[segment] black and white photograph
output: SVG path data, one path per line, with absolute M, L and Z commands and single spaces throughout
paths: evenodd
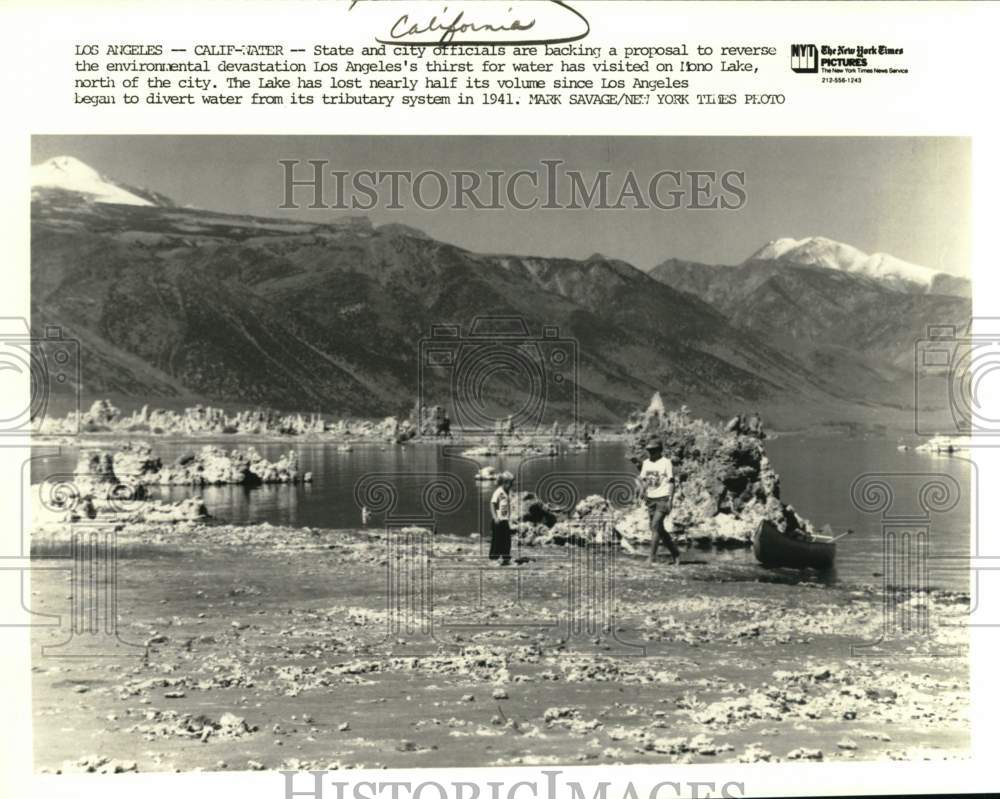
M 969 435 L 994 423 L 982 413 L 972 324 L 971 139 L 961 137 L 474 135 L 51 135 L 31 136 L 31 320 L 8 320 L 8 350 L 30 354 L 32 407 L 5 425 L 31 430 L 31 453 L 24 467 L 23 550 L 33 565 L 22 613 L 31 620 L 32 769 L 44 774 L 405 768 L 947 761 L 970 758 L 970 579 L 979 489 Z

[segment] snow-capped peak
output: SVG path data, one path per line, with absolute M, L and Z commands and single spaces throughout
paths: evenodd
M 770 242 L 751 256 L 749 260 L 771 260 L 802 265 L 822 267 L 848 272 L 857 273 L 888 282 L 906 281 L 929 289 L 939 271 L 930 268 L 910 263 L 884 253 L 867 254 L 852 246 L 823 237 L 810 237 L 802 239 L 782 238 Z
M 93 202 L 113 204 L 152 206 L 152 202 L 119 186 L 102 176 L 95 170 L 78 159 L 71 156 L 57 156 L 31 168 L 32 189 L 59 189 L 87 195 Z

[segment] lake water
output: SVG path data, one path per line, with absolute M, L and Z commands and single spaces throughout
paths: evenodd
M 848 584 L 880 584 L 886 571 L 886 540 L 903 546 L 903 531 L 911 535 L 923 526 L 929 559 L 929 585 L 967 591 L 967 578 L 960 566 L 935 562 L 939 558 L 962 558 L 969 554 L 972 464 L 960 457 L 934 457 L 897 449 L 893 441 L 781 437 L 767 442 L 768 455 L 781 478 L 781 497 L 817 525 L 829 524 L 838 532 L 852 527 L 856 532 L 838 543 L 837 571 L 831 579 Z M 356 445 L 351 452 L 341 452 L 336 445 L 304 442 L 255 443 L 255 448 L 271 460 L 295 447 L 303 470 L 314 474 L 312 484 L 267 486 L 251 489 L 229 486 L 198 489 L 212 515 L 230 522 L 337 528 L 361 527 L 361 511 L 355 494 L 360 482 L 371 488 L 366 501 L 373 510 L 382 510 L 391 499 L 393 517 L 427 516 L 426 501 L 434 506 L 438 534 L 466 536 L 488 530 L 487 499 L 494 486 L 472 480 L 480 464 L 460 456 L 461 447 Z M 634 474 L 621 443 L 598 443 L 587 450 L 550 458 L 491 461 L 518 474 L 518 489 L 529 490 L 550 486 L 540 494 L 565 500 L 602 492 Z M 77 452 L 65 446 L 60 453 L 34 461 L 33 481 L 51 474 L 73 472 Z M 153 449 L 166 463 L 204 443 L 156 441 Z M 170 501 L 191 495 L 192 488 L 157 488 L 154 497 Z M 699 555 L 754 562 L 750 551 Z M 852 484 L 865 474 L 868 488 L 852 497 Z M 227 448 L 246 446 L 228 437 L 217 444 Z M 387 512 L 372 515 L 370 526 L 382 525 Z M 927 515 L 926 525 L 913 517 Z

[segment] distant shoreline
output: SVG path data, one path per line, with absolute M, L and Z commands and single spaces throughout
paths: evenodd
M 65 435 L 32 435 L 31 446 L 73 446 L 81 442 L 91 445 L 112 446 L 121 441 L 147 440 L 165 442 L 217 443 L 223 441 L 250 443 L 295 443 L 364 446 L 437 446 L 480 445 L 494 441 L 495 435 L 478 433 L 458 434 L 451 437 L 418 437 L 400 442 L 361 436 L 346 436 L 328 433 L 283 434 L 277 433 L 208 433 L 186 434 L 174 432 L 166 433 L 152 433 L 148 431 L 102 431 Z M 784 431 L 769 430 L 765 438 L 769 441 L 792 438 L 815 439 L 872 440 L 896 443 L 903 439 L 916 442 L 929 438 L 902 431 L 861 434 L 821 428 L 816 430 L 802 429 Z M 591 444 L 626 443 L 629 439 L 629 433 L 602 432 L 594 435 Z M 530 440 L 570 443 L 574 439 L 564 436 L 525 436 Z

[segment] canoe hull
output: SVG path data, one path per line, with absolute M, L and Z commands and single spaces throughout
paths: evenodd
M 783 535 L 772 522 L 762 521 L 755 533 L 753 539 L 753 548 L 755 556 L 760 563 L 766 566 L 802 569 L 807 568 L 826 570 L 833 568 L 836 555 L 836 543 L 797 540 Z

